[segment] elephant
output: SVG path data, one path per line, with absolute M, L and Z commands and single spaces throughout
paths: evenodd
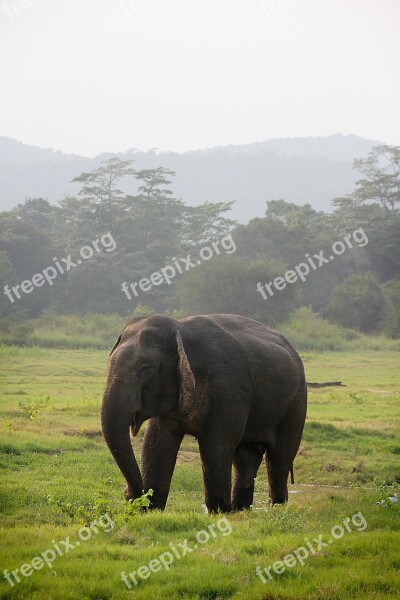
M 131 501 L 152 488 L 151 508 L 165 509 L 178 451 L 184 435 L 188 434 L 197 438 L 202 464 L 206 508 L 209 513 L 250 509 L 253 503 L 254 481 L 264 455 L 268 472 L 269 494 L 271 503 L 285 503 L 288 499 L 288 477 L 291 472 L 293 484 L 293 462 L 299 447 L 305 421 L 307 405 L 307 389 L 302 361 L 297 352 L 283 335 L 250 318 L 229 314 L 207 314 L 176 319 L 166 315 L 153 314 L 130 319 L 112 348 L 108 361 L 107 382 L 101 409 L 102 429 L 105 441 L 126 481 L 125 498 Z M 132 447 L 129 431 L 135 437 L 145 420 L 149 421 L 143 440 L 140 472 Z M 234 477 L 232 486 L 232 465 Z

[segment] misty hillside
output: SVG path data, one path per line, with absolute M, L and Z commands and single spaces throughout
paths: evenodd
M 149 151 L 144 152 L 133 149 L 117 154 L 105 153 L 92 158 L 65 154 L 59 151 L 27 145 L 9 138 L 0 137 L 0 209 L 7 210 L 24 201 L 26 197 L 43 197 L 54 203 L 66 194 L 73 195 L 79 189 L 70 181 L 82 172 L 94 169 L 105 159 L 114 156 L 135 160 L 135 168 L 140 169 L 164 166 L 177 172 L 173 186 L 174 194 L 191 204 L 236 200 L 232 216 L 243 222 L 264 214 L 266 200 L 283 198 L 287 201 L 300 204 L 309 203 L 316 209 L 329 210 L 332 198 L 351 192 L 359 175 L 352 168 L 352 159 L 366 156 L 371 147 L 380 142 L 365 139 L 352 135 L 345 136 L 338 134 L 332 136 L 278 139 L 250 144 L 210 148 L 182 153 Z M 133 182 L 126 181 L 125 191 L 136 191 Z

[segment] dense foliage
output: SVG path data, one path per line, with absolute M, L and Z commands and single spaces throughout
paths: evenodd
M 400 148 L 381 145 L 374 149 L 367 158 L 354 161 L 362 176 L 353 194 L 333 200 L 334 213 L 317 212 L 310 205 L 300 206 L 280 200 L 268 201 L 265 215 L 240 225 L 228 218 L 232 203 L 209 203 L 190 207 L 174 196 L 171 187 L 174 172 L 164 168 L 137 171 L 132 161 L 112 158 L 91 173 L 83 173 L 74 180 L 82 186 L 77 197 L 64 197 L 56 207 L 41 198 L 29 198 L 15 209 L 0 214 L 0 286 L 10 291 L 0 294 L 0 308 L 3 330 L 16 322 L 39 317 L 45 309 L 57 314 L 112 313 L 127 317 L 142 303 L 156 311 L 182 314 L 216 312 L 235 312 L 253 317 L 273 326 L 287 319 L 294 310 L 304 306 L 340 325 L 368 332 L 383 331 L 389 336 L 398 337 L 400 333 L 400 215 L 398 206 L 400 202 Z M 303 282 L 300 278 L 265 298 L 257 289 L 257 283 L 264 285 L 282 277 L 301 263 L 307 263 L 309 272 Z M 126 294 L 121 285 L 148 280 L 167 265 L 174 265 L 175 274 L 169 282 L 145 284 Z M 57 272 L 53 279 L 31 287 L 25 283 L 51 266 Z M 119 188 L 120 180 L 132 176 L 138 183 L 138 195 L 126 195 Z M 322 252 L 329 259 L 311 268 L 311 259 Z M 55 264 L 66 265 L 69 254 L 76 265 L 62 273 Z M 81 248 L 92 247 L 90 257 L 80 255 Z M 185 271 L 184 262 L 190 254 L 192 266 Z M 340 251 L 330 260 L 336 241 Z M 203 257 L 201 252 L 206 246 L 211 250 Z M 356 232 L 349 243 L 342 241 Z M 17 285 L 20 297 L 11 289 Z

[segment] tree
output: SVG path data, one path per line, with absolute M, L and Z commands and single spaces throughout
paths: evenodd
M 16 218 L 12 213 L 1 213 L 0 218 L 0 251 L 6 252 L 8 259 L 17 275 L 16 283 L 20 283 L 24 280 L 31 280 L 33 275 L 40 272 L 45 268 L 53 264 L 53 257 L 61 258 L 62 254 L 58 253 L 50 234 L 24 220 Z M 42 308 L 48 306 L 55 292 L 56 286 L 46 286 L 35 288 L 34 293 L 28 295 L 23 293 L 18 303 L 26 312 L 30 316 L 37 316 Z
M 59 209 L 51 205 L 46 199 L 40 198 L 33 198 L 27 197 L 24 203 L 17 206 L 11 213 L 27 222 L 40 228 L 48 231 L 53 225 L 56 213 Z
M 211 261 L 198 267 L 185 275 L 178 281 L 175 295 L 179 303 L 179 307 L 187 314 L 214 313 L 233 313 L 248 316 L 259 320 L 272 327 L 286 318 L 294 306 L 296 290 L 293 286 L 289 286 L 284 290 L 265 300 L 257 290 L 257 282 L 266 283 L 285 272 L 287 267 L 279 261 L 260 259 L 250 261 L 234 256 L 216 257 Z
M 387 315 L 385 321 L 384 332 L 389 337 L 396 338 L 400 338 L 400 279 L 398 278 L 389 282 L 383 286 L 383 290 L 388 302 L 388 306 Z
M 18 277 L 6 251 L 0 251 L 0 318 L 13 314 L 16 314 L 21 307 L 15 300 L 13 304 L 4 292 L 6 286 L 12 286 L 18 283 Z
M 281 199 L 282 200 L 272 200 L 267 202 L 267 208 L 265 213 L 266 217 L 273 221 L 282 223 L 289 231 L 300 231 L 304 234 L 306 231 L 310 234 L 315 235 L 317 231 L 317 227 L 315 227 L 323 213 L 319 212 L 312 208 L 310 204 L 306 204 L 302 206 L 287 202 Z
M 136 171 L 132 166 L 133 160 L 123 160 L 115 157 L 103 162 L 100 167 L 88 173 L 85 172 L 72 180 L 84 184 L 78 194 L 80 196 L 91 205 L 91 211 L 94 219 L 99 219 L 105 226 L 105 230 L 113 230 L 115 219 L 120 209 L 120 202 L 124 197 L 124 193 L 119 189 L 118 184 L 122 178 L 130 175 L 134 175 Z
M 256 256 L 268 260 L 274 259 L 282 262 L 287 266 L 279 275 L 283 274 L 287 268 L 292 268 L 301 262 L 306 261 L 306 254 L 312 255 L 324 249 L 329 251 L 332 244 L 337 238 L 329 216 L 315 210 L 309 205 L 300 206 L 281 200 L 272 200 L 267 203 L 266 217 L 262 218 L 255 218 L 246 225 L 241 225 L 234 231 L 233 236 L 238 248 L 237 255 L 246 257 L 251 262 Z M 332 288 L 343 280 L 343 256 L 337 260 L 325 265 L 323 270 L 311 271 L 306 284 L 296 283 L 297 299 L 297 306 L 307 305 L 318 311 L 322 310 L 329 300 Z
M 237 223 L 236 221 L 226 218 L 224 214 L 230 211 L 234 202 L 223 203 L 213 203 L 207 202 L 201 205 L 193 207 L 189 206 L 185 207 L 184 214 L 184 242 L 189 246 L 200 247 L 229 233 Z
M 182 235 L 184 203 L 173 196 L 173 193 L 169 187 L 172 182 L 170 178 L 176 174 L 172 170 L 160 167 L 156 169 L 143 170 L 135 172 L 135 178 L 139 183 L 138 195 L 125 197 L 122 203 L 124 212 L 120 223 L 124 238 L 124 245 L 132 251 L 147 252 L 156 260 L 164 260 L 167 255 L 173 255 L 180 247 Z
M 36 226 L 16 217 L 9 213 L 2 213 L 0 216 L 0 250 L 6 251 L 13 266 L 20 278 L 29 278 L 38 270 L 40 271 L 52 262 L 52 257 L 56 256 L 56 249 L 51 238 L 50 232 L 45 232 Z
M 369 271 L 373 271 L 381 282 L 391 280 L 399 272 L 400 266 L 400 212 L 396 210 L 389 213 L 379 203 L 369 204 L 360 204 L 354 197 L 335 199 L 334 204 L 338 207 L 329 218 L 338 238 L 361 227 L 368 238 L 368 244 L 364 247 L 359 249 L 355 248 L 341 257 L 345 260 L 349 274 L 353 272 L 365 273 Z
M 353 167 L 357 169 L 365 176 L 356 183 L 357 187 L 354 193 L 355 198 L 361 203 L 370 201 L 379 202 L 388 213 L 395 211 L 396 205 L 400 204 L 400 146 L 381 145 L 375 147 L 371 150 L 366 158 L 354 159 Z
M 380 330 L 387 311 L 387 303 L 384 295 L 375 276 L 371 274 L 362 275 L 352 274 L 345 281 L 334 288 L 326 311 L 328 318 L 340 325 L 349 328 L 355 328 L 364 332 L 370 332 Z

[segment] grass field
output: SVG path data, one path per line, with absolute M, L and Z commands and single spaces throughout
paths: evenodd
M 185 438 L 180 452 L 166 511 L 140 514 L 122 500 L 123 480 L 101 437 L 99 415 L 107 353 L 103 351 L 0 347 L 0 390 L 1 532 L 0 571 L 20 569 L 12 586 L 1 576 L 0 599 L 70 599 L 171 598 L 213 600 L 225 598 L 262 599 L 316 598 L 327 599 L 400 597 L 399 504 L 392 504 L 387 498 L 399 491 L 400 473 L 400 373 L 398 352 L 327 353 L 303 354 L 308 381 L 342 380 L 346 387 L 310 389 L 308 417 L 301 447 L 295 463 L 296 484 L 291 487 L 287 506 L 268 506 L 265 467 L 260 468 L 253 511 L 228 515 L 228 521 L 204 513 L 200 462 L 195 439 Z M 192 551 L 155 572 L 143 570 L 129 590 L 121 579 L 121 572 L 134 572 L 186 541 Z M 306 548 L 309 541 L 309 556 L 286 567 L 279 562 L 300 547 Z M 56 558 L 40 568 L 21 567 L 51 548 Z M 265 584 L 256 572 L 256 567 L 267 568 L 274 564 L 279 574 L 271 570 L 272 580 L 262 571 Z M 69 549 L 61 541 L 68 537 L 75 547 Z M 327 544 L 318 548 L 314 539 L 320 537 Z M 214 534 L 198 534 L 212 525 Z M 137 451 L 144 432 L 133 442 Z M 80 529 L 96 521 L 97 529 Z M 54 543 L 66 551 L 57 554 Z

